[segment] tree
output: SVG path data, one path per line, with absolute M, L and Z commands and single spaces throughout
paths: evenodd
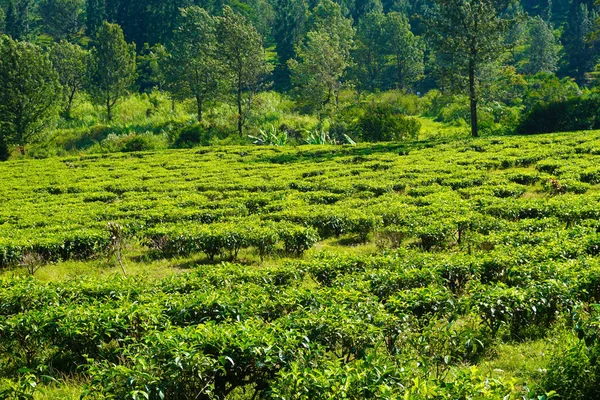
M 574 77 L 579 84 L 585 83 L 585 74 L 593 68 L 594 64 L 594 49 L 589 37 L 593 32 L 593 18 L 589 11 L 588 6 L 581 1 L 575 0 L 572 4 L 566 29 L 563 38 L 563 43 L 567 61 L 567 71 L 568 75 Z
M 18 16 L 17 17 L 17 12 L 14 0 L 9 0 L 6 13 L 5 19 L 4 30 L 6 34 L 14 38 L 16 36 L 20 36 L 20 34 L 17 20 Z
M 218 37 L 220 48 L 221 61 L 232 78 L 238 113 L 238 134 L 243 135 L 243 128 L 248 111 L 251 107 L 253 94 L 257 91 L 264 76 L 271 71 L 271 67 L 266 61 L 262 38 L 253 26 L 242 16 L 233 12 L 230 7 L 224 7 L 223 16 L 219 18 L 218 31 Z
M 92 53 L 90 69 L 90 91 L 95 102 L 106 106 L 108 122 L 112 120 L 112 109 L 120 98 L 125 95 L 135 80 L 136 74 L 136 67 L 135 44 L 129 44 L 125 41 L 122 30 L 118 25 L 104 22 L 98 31 L 95 40 L 95 45 L 92 49 Z
M 97 31 L 101 27 L 106 16 L 106 7 L 105 0 L 87 0 L 86 5 L 86 21 L 87 35 L 91 37 L 95 36 Z
M 506 6 L 505 2 L 493 0 L 436 0 L 436 6 L 429 20 L 429 31 L 432 44 L 435 50 L 436 61 L 443 75 L 454 90 L 462 91 L 466 90 L 469 94 L 470 106 L 471 132 L 473 137 L 478 137 L 478 104 L 481 98 L 481 93 L 479 89 L 484 73 L 489 71 L 489 67 L 499 61 L 505 56 L 506 48 L 504 41 L 504 35 L 510 26 L 510 21 L 501 16 L 501 12 Z
M 342 78 L 346 70 L 352 63 L 350 52 L 354 42 L 354 31 L 351 20 L 342 16 L 341 7 L 329 0 L 324 0 L 314 11 L 310 19 L 310 30 L 303 41 L 297 48 L 297 59 L 288 61 L 292 74 L 292 82 L 296 85 L 300 95 L 300 100 L 310 110 L 319 110 L 329 104 L 334 104 L 337 109 L 339 91 L 342 86 Z
M 388 42 L 385 34 L 386 16 L 381 12 L 372 12 L 360 19 L 357 30 L 356 39 L 356 48 L 354 52 L 354 59 L 356 62 L 356 69 L 357 87 L 367 89 L 373 91 L 383 86 L 384 73 L 388 51 Z
M 0 8 L 0 34 L 6 33 L 5 32 L 5 26 L 6 16 L 3 8 L 1 6 Z
M 529 43 L 527 51 L 528 61 L 525 69 L 527 73 L 534 75 L 540 72 L 554 73 L 558 67 L 559 53 L 560 47 L 554 34 L 550 23 L 545 21 L 539 16 L 534 18 L 530 21 L 529 38 Z
M 72 105 L 76 93 L 84 87 L 87 75 L 87 68 L 90 62 L 89 58 L 90 53 L 76 44 L 72 44 L 65 40 L 63 40 L 53 46 L 50 52 L 50 58 L 54 67 L 57 72 L 59 77 L 59 81 L 63 88 L 63 99 L 65 103 L 65 107 L 63 111 L 64 115 L 69 118 Z
M 156 58 L 157 64 L 157 74 L 156 79 L 159 89 L 165 91 L 170 94 L 172 106 L 172 113 L 176 112 L 175 111 L 176 98 L 174 94 L 178 93 L 182 90 L 180 87 L 180 82 L 176 73 L 176 65 L 174 64 L 172 55 L 165 46 L 160 44 L 153 47 L 153 52 Z
M 278 62 L 274 72 L 275 88 L 285 90 L 289 89 L 291 84 L 289 68 L 287 62 L 296 57 L 295 48 L 302 38 L 304 34 L 306 19 L 306 3 L 302 0 L 278 0 L 276 4 L 276 14 L 273 31 L 273 37 L 275 41 L 278 58 Z
M 182 10 L 181 19 L 179 27 L 175 33 L 173 44 L 171 51 L 172 57 L 172 65 L 170 69 L 178 83 L 175 95 L 183 98 L 192 97 L 196 100 L 198 121 L 202 121 L 203 111 L 203 106 L 205 102 L 214 98 L 219 86 L 219 78 L 223 75 L 222 66 L 218 59 L 218 53 L 216 33 L 216 19 L 212 17 L 203 9 L 193 6 Z
M 390 12 L 387 16 L 384 27 L 387 40 L 386 46 L 391 54 L 393 59 L 392 70 L 390 75 L 395 77 L 395 88 L 407 90 L 416 82 L 422 79 L 424 71 L 424 44 L 420 37 L 416 36 L 412 33 L 408 19 L 405 15 L 395 12 Z
M 147 11 L 142 25 L 147 31 L 144 38 L 150 45 L 159 44 L 167 44 L 171 42 L 174 33 L 177 28 L 177 23 L 180 16 L 180 9 L 195 4 L 199 4 L 200 2 L 196 1 L 182 0 L 171 0 L 167 1 L 161 0 L 147 0 L 143 2 Z M 213 0 L 201 1 L 201 6 L 212 14 L 219 13 L 223 5 L 216 6 L 221 1 Z
M 160 45 L 151 46 L 147 43 L 145 43 L 142 49 L 138 54 L 136 59 L 137 75 L 136 86 L 141 93 L 149 93 L 156 89 L 162 90 L 162 73 L 160 63 L 160 53 L 164 50 L 164 46 Z
M 75 36 L 81 32 L 83 25 L 83 13 L 85 4 L 85 0 L 41 0 L 38 6 L 38 11 L 42 20 L 44 32 L 59 40 Z
M 0 95 L 0 160 L 6 160 L 8 156 L 8 145 L 15 145 L 23 146 L 33 141 L 39 137 L 47 125 L 57 116 L 60 87 L 57 74 L 53 68 L 48 56 L 44 54 L 39 47 L 29 43 L 17 41 L 3 35 L 0 39 Z
M 507 31 L 504 39 L 511 57 L 510 62 L 514 65 L 517 61 L 519 51 L 525 43 L 527 39 L 527 19 L 520 17 L 525 15 L 523 7 L 520 2 L 510 2 L 504 12 L 505 17 L 515 18 L 514 22 Z
M 354 0 L 351 11 L 351 16 L 353 20 L 355 25 L 358 25 L 363 18 L 367 15 L 371 13 L 383 13 L 383 6 L 381 0 Z
M 6 34 L 17 40 L 23 40 L 29 37 L 30 31 L 30 12 L 33 4 L 33 0 L 10 0 L 8 4 L 5 23 L 5 28 Z

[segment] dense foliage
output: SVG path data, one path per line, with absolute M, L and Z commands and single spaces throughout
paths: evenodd
M 28 156 L 29 144 L 46 149 L 31 153 L 35 157 L 85 150 L 94 125 L 105 124 L 119 136 L 124 124 L 139 144 L 132 148 L 157 148 L 192 144 L 172 137 L 181 126 L 200 121 L 206 134 L 201 142 L 254 143 L 261 130 L 276 129 L 279 144 L 312 142 L 316 132 L 330 138 L 329 142 L 346 143 L 345 134 L 353 141 L 400 140 L 415 135 L 363 133 L 351 126 L 361 114 L 379 110 L 364 106 L 364 96 L 385 96 L 398 90 L 407 98 L 416 95 L 426 102 L 441 91 L 446 107 L 443 117 L 424 108 L 408 109 L 391 104 L 403 117 L 431 115 L 472 135 L 549 132 L 530 116 L 549 102 L 581 102 L 597 97 L 599 69 L 597 13 L 599 5 L 589 0 L 562 0 L 535 2 L 524 0 L 440 0 L 406 1 L 369 0 L 356 2 L 287 0 L 275 1 L 232 2 L 77 0 L 0 0 L 0 31 L 19 43 L 31 43 L 36 52 L 48 54 L 63 88 L 61 119 L 55 118 L 55 106 L 27 117 L 32 121 L 18 130 L 22 138 L 15 141 L 10 114 L 1 116 L 0 151 L 2 158 Z M 35 92 L 7 93 L 0 100 L 0 109 L 12 107 L 19 95 L 32 104 L 56 103 L 56 87 Z M 34 78 L 20 75 L 17 66 L 33 63 L 23 51 L 10 55 L 5 47 L 1 58 L 16 57 L 10 81 L 19 87 L 27 87 Z M 132 108 L 125 119 L 116 118 L 120 102 L 135 101 L 140 94 L 151 95 L 151 107 Z M 269 90 L 282 101 L 274 109 L 260 100 Z M 85 118 L 90 112 L 89 100 L 105 108 L 93 118 Z M 56 136 L 74 138 L 74 146 L 63 147 L 54 140 Z M 157 97 L 170 97 L 171 108 L 159 109 Z M 590 124 L 559 124 L 562 129 L 588 129 Z M 355 106 L 361 108 L 353 118 L 347 118 Z M 105 146 L 103 151 L 113 151 L 124 146 Z M 52 68 L 44 65 L 41 70 L 52 76 Z M 98 143 L 107 137 L 94 138 Z

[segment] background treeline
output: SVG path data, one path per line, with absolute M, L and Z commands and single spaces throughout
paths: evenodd
M 134 150 L 203 144 L 255 142 L 259 144 L 312 143 L 351 143 L 355 141 L 396 140 L 419 136 L 424 116 L 457 127 L 471 126 L 471 133 L 529 133 L 596 128 L 600 104 L 595 98 L 599 71 L 598 5 L 592 0 L 507 1 L 493 0 L 320 0 L 176 1 L 63 0 L 0 0 L 0 83 L 4 89 L 0 97 L 0 160 L 27 148 L 30 155 L 43 156 L 91 148 L 95 151 Z

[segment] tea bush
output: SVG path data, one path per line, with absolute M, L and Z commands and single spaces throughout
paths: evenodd
M 597 174 L 600 140 L 597 132 L 491 139 L 340 145 L 272 146 L 236 146 L 155 151 L 88 154 L 44 160 L 16 160 L 0 165 L 0 357 L 0 393 L 16 396 L 28 382 L 81 382 L 84 398 L 290 398 L 520 398 L 550 398 L 555 392 L 567 398 L 597 398 L 597 317 L 593 310 L 600 296 L 599 232 L 600 200 Z M 546 346 L 554 355 L 547 364 L 532 359 L 540 371 L 528 378 L 490 368 L 506 348 Z M 129 277 L 113 276 L 106 260 L 114 246 L 108 224 L 121 227 L 126 241 L 121 250 L 125 265 L 144 272 Z M 60 280 L 66 265 L 93 271 L 96 276 Z M 21 278 L 32 259 L 41 261 L 36 277 Z M 159 269 L 160 278 L 141 277 L 152 273 L 148 266 Z M 41 281 L 57 273 L 56 283 Z

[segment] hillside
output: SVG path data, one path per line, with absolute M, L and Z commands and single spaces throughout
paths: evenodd
M 551 398 L 554 390 L 564 399 L 598 398 L 600 317 L 593 306 L 600 298 L 600 130 L 579 133 L 335 146 L 265 147 L 232 146 L 13 161 L 0 164 L 0 376 L 0 397 L 14 398 L 35 393 L 35 398 L 101 398 L 364 399 Z

